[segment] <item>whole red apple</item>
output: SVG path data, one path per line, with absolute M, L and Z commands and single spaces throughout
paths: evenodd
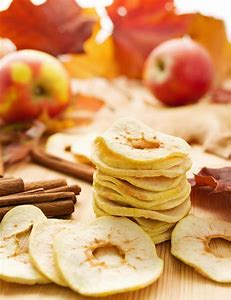
M 174 39 L 164 42 L 153 50 L 147 59 L 144 69 L 144 81 L 154 95 L 154 96 L 167 105 L 176 106 L 197 102 L 209 89 L 213 81 L 214 73 L 214 67 L 210 56 L 206 49 L 189 38 L 181 38 L 179 39 Z
M 44 112 L 45 112 L 52 117 L 63 111 L 69 103 L 71 94 L 70 91 L 70 81 L 67 72 L 61 63 L 54 57 L 48 54 L 39 51 L 31 50 L 20 50 L 7 55 L 0 60 L 0 116 L 6 123 L 30 120 L 37 117 Z

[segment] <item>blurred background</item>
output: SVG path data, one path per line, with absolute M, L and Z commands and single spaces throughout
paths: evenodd
M 230 117 L 231 89 L 231 20 L 229 16 L 229 2 L 224 0 L 217 1 L 201 0 L 188 1 L 178 0 L 96 0 L 46 0 L 1 0 L 0 5 L 0 127 L 1 133 L 0 142 L 6 146 L 4 161 L 7 166 L 26 158 L 34 142 L 44 136 L 60 133 L 80 135 L 86 142 L 85 152 L 96 133 L 106 129 L 112 121 L 124 116 L 132 116 L 144 121 L 151 126 L 161 131 L 179 136 L 191 143 L 199 144 L 204 150 L 228 159 L 231 154 L 231 126 Z

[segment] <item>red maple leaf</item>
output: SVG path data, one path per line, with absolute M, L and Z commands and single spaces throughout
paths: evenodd
M 150 51 L 164 41 L 173 38 L 182 36 L 186 32 L 191 20 L 191 15 L 177 15 L 173 4 L 173 0 L 138 0 L 134 1 L 126 0 L 115 0 L 113 4 L 106 9 L 114 25 L 113 37 L 115 46 L 115 54 L 120 66 L 122 73 L 132 77 L 140 77 L 142 72 L 143 64 Z
M 53 55 L 69 53 L 83 52 L 83 43 L 92 34 L 92 27 L 94 23 L 94 19 L 88 16 L 84 16 L 81 9 L 74 0 L 48 0 L 42 5 L 33 5 L 30 0 L 14 0 L 7 10 L 0 12 L 0 36 L 12 40 L 18 49 L 24 49 L 29 48 L 47 52 Z

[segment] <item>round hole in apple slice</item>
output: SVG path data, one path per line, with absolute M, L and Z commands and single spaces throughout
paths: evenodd
M 209 249 L 211 253 L 218 257 L 224 258 L 225 257 L 230 257 L 231 259 L 231 241 L 226 239 L 222 237 L 213 237 L 209 240 L 208 245 Z

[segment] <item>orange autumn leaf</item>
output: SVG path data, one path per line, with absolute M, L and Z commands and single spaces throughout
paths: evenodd
M 192 17 L 191 15 L 177 15 L 173 4 L 173 0 L 138 0 L 134 1 L 126 0 L 115 0 L 112 5 L 107 8 L 108 13 L 114 25 L 113 38 L 115 49 L 115 56 L 119 64 L 121 73 L 133 77 L 141 78 L 141 76 L 143 65 L 146 58 L 153 48 L 166 40 L 184 35 L 188 27 Z
M 193 39 L 203 45 L 209 52 L 213 60 L 215 66 L 216 74 L 215 80 L 217 85 L 226 77 L 228 73 L 231 68 L 231 46 L 226 33 L 225 26 L 223 21 L 212 17 L 201 15 L 200 13 L 192 15 L 192 19 L 189 27 L 187 32 L 191 37 Z
M 73 96 L 72 101 L 70 105 L 67 110 L 63 112 L 59 117 L 53 118 L 49 117 L 45 112 L 39 118 L 40 122 L 41 122 L 45 125 L 47 132 L 51 133 L 73 128 L 77 126 L 87 125 L 92 121 L 95 114 L 98 111 L 105 105 L 105 102 L 101 99 L 97 97 L 80 93 Z
M 92 17 L 84 15 L 82 9 L 77 4 L 75 0 L 48 0 L 43 4 L 36 6 L 29 0 L 13 0 L 13 1 L 8 9 L 0 12 L 0 36 L 12 40 L 18 49 L 30 48 L 47 52 L 53 55 L 57 55 L 65 53 L 74 53 L 83 51 L 83 44 L 85 40 L 89 38 L 92 32 L 92 27 L 94 23 L 94 19 Z
M 112 37 L 110 37 L 102 43 L 98 43 L 96 39 L 97 34 L 99 30 L 99 26 L 98 23 L 95 27 L 94 32 L 90 39 L 85 42 L 84 47 L 85 53 L 82 54 L 68 55 L 61 59 L 72 77 L 81 78 L 87 78 L 96 76 L 100 76 L 110 78 L 117 77 L 115 76 L 119 75 L 118 66 L 114 54 L 114 47 Z
M 77 94 L 75 97 L 76 104 L 75 105 L 75 109 L 80 110 L 87 110 L 91 112 L 96 112 L 98 111 L 104 106 L 105 102 L 101 99 L 97 97 L 88 95 L 81 94 Z

